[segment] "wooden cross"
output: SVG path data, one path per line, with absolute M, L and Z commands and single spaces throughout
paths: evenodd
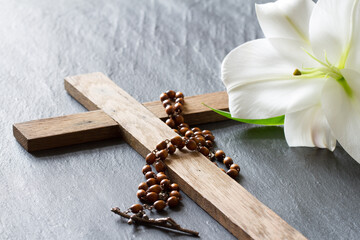
M 87 108 L 90 112 L 54 118 L 38 120 L 22 123 L 14 124 L 13 129 L 14 135 L 20 144 L 28 151 L 33 151 L 110 138 L 120 136 L 140 154 L 144 157 L 162 140 L 173 138 L 177 134 L 161 120 L 166 118 L 162 105 L 159 101 L 142 104 L 138 102 L 103 74 L 98 72 L 84 75 L 73 76 L 65 79 L 65 88 L 69 94 Z M 306 239 L 303 235 L 293 228 L 226 174 L 221 171 L 204 156 L 198 152 L 189 152 L 182 150 L 171 156 L 165 161 L 168 167 L 168 174 L 171 179 L 179 184 L 182 190 L 186 194 L 215 219 L 239 239 Z M 228 109 L 227 98 L 225 91 L 185 98 L 184 120 L 190 124 L 197 124 L 222 120 L 223 118 L 201 105 L 203 101 L 216 108 L 224 110 Z

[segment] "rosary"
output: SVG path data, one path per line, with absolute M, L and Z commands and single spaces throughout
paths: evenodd
M 166 124 L 176 132 L 179 136 L 164 140 L 158 144 L 154 150 L 145 157 L 146 165 L 141 169 L 147 182 L 142 182 L 138 187 L 137 196 L 143 204 L 134 204 L 127 210 L 123 212 L 117 207 L 113 208 L 111 211 L 125 218 L 129 219 L 127 224 L 139 224 L 156 226 L 175 230 L 198 236 L 198 232 L 183 228 L 170 217 L 164 218 L 149 218 L 145 211 L 154 209 L 157 211 L 163 211 L 166 207 L 173 208 L 177 206 L 182 198 L 180 193 L 178 184 L 170 182 L 166 174 L 166 165 L 163 161 L 167 158 L 169 154 L 174 154 L 177 149 L 181 150 L 185 147 L 191 151 L 198 151 L 210 160 L 217 166 L 215 160 L 222 161 L 228 169 L 227 171 L 221 168 L 221 170 L 232 178 L 236 178 L 240 172 L 240 168 L 238 164 L 234 164 L 232 158 L 226 156 L 223 150 L 214 151 L 214 137 L 211 131 L 207 130 L 202 130 L 196 127 L 190 129 L 189 125 L 184 122 L 184 118 L 181 114 L 184 108 L 183 106 L 185 102 L 183 93 L 170 90 L 160 95 L 160 99 L 169 118 L 166 120 Z M 153 165 L 157 173 L 152 170 Z

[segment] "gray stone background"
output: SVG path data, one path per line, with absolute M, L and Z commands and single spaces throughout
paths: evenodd
M 0 117 L 1 130 L 0 193 L 0 239 L 154 239 L 187 238 L 182 235 L 146 227 L 132 227 L 109 211 L 111 207 L 118 206 L 124 209 L 137 201 L 136 194 L 137 185 L 144 180 L 140 170 L 144 162 L 143 158 L 120 139 L 86 144 L 29 154 L 12 137 L 12 123 L 37 119 L 87 111 L 66 93 L 63 86 L 63 78 L 70 75 L 100 71 L 106 74 L 139 101 L 143 102 L 156 100 L 161 92 L 168 89 L 182 90 L 187 96 L 225 90 L 220 80 L 220 64 L 225 55 L 237 45 L 263 36 L 254 13 L 254 2 L 247 0 L 207 1 L 143 0 L 139 1 L 123 0 L 63 0 L 59 1 L 37 0 L 0 1 L 0 96 L 1 100 Z M 242 176 L 238 182 L 298 230 L 311 239 L 358 239 L 360 230 L 359 216 L 360 182 L 360 166 L 340 146 L 333 152 L 312 148 L 288 148 L 281 127 L 262 127 L 227 121 L 202 127 L 213 131 L 217 140 L 217 145 L 242 166 Z M 182 206 L 167 213 L 184 226 L 198 230 L 202 239 L 233 239 L 234 237 L 185 195 Z

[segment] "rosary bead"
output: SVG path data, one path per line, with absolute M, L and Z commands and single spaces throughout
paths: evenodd
M 148 192 L 146 196 L 146 201 L 150 203 L 153 203 L 158 200 L 159 196 L 157 193 L 153 192 Z
M 180 150 L 185 147 L 185 141 L 183 138 L 181 144 L 176 147 Z
M 164 172 L 166 170 L 166 166 L 164 162 L 160 160 L 161 161 L 157 161 L 154 165 L 157 172 Z
M 210 152 L 209 149 L 203 146 L 203 147 L 200 148 L 200 154 L 201 152 L 204 156 L 208 156 Z
M 173 197 L 169 197 L 167 200 L 167 204 L 170 208 L 175 207 L 179 204 L 179 198 L 172 196 Z
M 156 175 L 156 179 L 159 184 L 162 180 L 163 180 L 168 178 L 166 174 L 162 172 L 160 172 Z
M 201 132 L 201 129 L 197 127 L 195 127 L 191 129 L 193 132 Z
M 186 127 L 181 127 L 180 130 L 179 130 L 182 135 L 186 135 L 184 134 L 190 129 Z
M 141 189 L 137 191 L 137 196 L 140 200 L 144 199 L 146 195 L 146 191 L 142 189 Z
M 203 146 L 206 146 L 206 141 L 204 137 L 198 135 L 196 136 L 195 137 L 195 141 L 199 144 Z
M 165 160 L 168 156 L 168 151 L 165 149 L 162 150 L 158 152 L 157 153 L 157 157 L 161 159 L 161 160 Z
M 160 96 L 160 101 L 162 101 L 162 102 L 168 99 L 169 98 L 167 94 L 166 93 L 162 93 Z
M 167 145 L 168 144 L 164 141 L 161 141 L 158 145 L 157 143 L 156 149 L 159 151 L 165 149 L 166 149 Z
M 209 134 L 205 135 L 205 137 L 206 140 L 214 141 L 215 137 L 213 135 Z
M 177 125 L 175 125 L 175 121 L 171 118 L 170 118 L 166 120 L 166 124 L 171 128 L 173 128 Z
M 162 101 L 163 107 L 165 107 L 169 105 L 171 105 L 171 100 L 169 99 L 165 99 L 167 100 Z
M 153 178 L 155 178 L 156 175 L 155 174 L 153 171 L 150 171 L 146 173 L 145 176 L 146 179 Z
M 166 205 L 165 201 L 161 200 L 157 200 L 154 204 L 154 208 L 158 211 L 162 211 L 166 206 Z
M 189 128 L 189 125 L 186 123 L 181 123 L 179 126 L 180 128 L 185 127 Z
M 151 192 L 155 192 L 159 194 L 161 192 L 161 188 L 160 185 L 156 184 L 155 184 L 151 186 L 150 186 L 148 190 L 146 191 Z
M 182 115 L 176 115 L 174 118 L 175 124 L 178 125 L 179 125 L 184 122 L 184 119 Z
M 182 112 L 184 108 L 182 104 L 180 103 L 175 103 L 174 108 L 175 106 L 175 111 L 181 113 Z
M 171 190 L 175 190 L 179 191 L 179 187 L 178 184 L 174 183 L 172 184 L 171 185 Z
M 176 146 L 180 145 L 183 141 L 183 140 L 180 136 L 176 136 L 172 138 L 170 139 L 172 140 L 170 140 L 172 144 Z
M 176 98 L 184 98 L 184 96 L 182 92 L 176 92 Z
M 232 158 L 228 157 L 225 157 L 223 161 L 223 162 L 226 166 L 226 167 L 230 168 L 230 167 L 233 163 L 233 162 Z
M 232 164 L 230 167 L 230 169 L 234 169 L 238 171 L 239 172 L 240 172 L 240 168 L 238 164 Z
M 179 103 L 184 104 L 185 103 L 184 98 L 177 98 L 175 101 L 175 103 Z
M 154 178 L 149 178 L 149 180 L 148 178 L 146 182 L 148 186 L 153 186 L 151 185 L 157 184 L 157 180 Z
M 213 146 L 213 142 L 209 140 L 206 140 L 206 145 L 208 148 L 212 148 Z
M 166 91 L 166 93 L 170 99 L 174 99 L 176 96 L 176 95 L 175 91 L 171 90 L 167 90 L 169 91 Z
M 226 172 L 230 177 L 235 178 L 238 176 L 239 172 L 237 170 L 233 169 L 230 169 Z
M 165 190 L 166 190 L 170 188 L 170 184 L 171 184 L 169 179 L 162 179 L 160 183 L 160 186 Z
M 148 172 L 152 170 L 151 166 L 149 165 L 145 165 L 142 169 L 142 171 L 144 175 Z
M 169 144 L 168 149 L 168 153 L 171 154 L 175 153 L 176 149 L 176 148 L 173 144 Z
M 186 147 L 190 150 L 196 150 L 197 146 L 195 141 L 193 140 L 188 140 L 186 144 Z
M 130 209 L 133 213 L 137 213 L 143 210 L 143 206 L 140 204 L 135 204 L 131 206 Z
M 194 133 L 192 132 L 194 131 L 188 130 L 185 134 L 186 137 L 191 138 L 189 137 L 193 136 Z
M 139 184 L 138 189 L 141 190 L 145 190 L 145 192 L 148 188 L 148 185 L 144 182 L 143 182 Z
M 224 151 L 220 150 L 218 150 L 215 152 L 215 156 L 217 160 L 221 161 L 225 158 L 225 154 Z
M 170 197 L 173 196 L 178 198 L 181 199 L 181 195 L 178 191 L 174 190 L 172 191 L 171 191 L 169 195 Z
M 148 154 L 145 159 L 147 164 L 150 165 L 151 165 L 155 162 L 156 158 L 156 155 L 155 154 L 151 152 L 151 153 Z
M 165 111 L 167 115 L 172 115 L 176 110 L 176 105 L 175 108 L 173 106 L 169 105 L 167 107 L 166 105 Z
M 202 133 L 205 135 L 210 135 L 208 134 L 213 135 L 211 131 L 207 130 L 203 130 Z

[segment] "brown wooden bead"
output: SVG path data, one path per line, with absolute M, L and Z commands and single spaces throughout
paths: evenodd
M 183 138 L 181 144 L 176 147 L 180 150 L 185 147 L 185 141 Z
M 179 191 L 174 190 L 170 192 L 169 196 L 174 196 L 180 199 L 181 199 L 181 193 L 180 195 Z
M 141 189 L 146 191 L 148 188 L 148 187 L 147 183 L 143 182 L 139 184 L 138 189 L 140 190 Z
M 204 156 L 208 156 L 210 152 L 208 148 L 203 146 L 204 147 L 201 147 L 199 151 L 200 151 L 200 154 L 201 152 Z
M 161 141 L 158 145 L 157 143 L 156 149 L 160 151 L 161 150 L 166 149 L 167 145 L 168 144 L 164 141 Z
M 176 146 L 180 145 L 183 141 L 183 140 L 180 136 L 176 136 L 172 138 L 171 138 L 170 142 L 174 145 Z
M 151 165 L 155 162 L 156 158 L 156 155 L 155 154 L 151 152 L 151 153 L 148 154 L 145 159 L 147 164 L 150 165 Z
M 165 111 L 167 115 L 171 115 L 176 111 L 176 107 L 174 108 L 173 106 L 169 105 L 167 107 L 166 105 Z
M 141 189 L 137 191 L 137 197 L 141 200 L 145 198 L 146 194 L 147 194 L 145 190 Z
M 230 169 L 226 172 L 230 177 L 235 178 L 238 176 L 239 172 L 237 170 L 233 169 Z
M 162 101 L 162 102 L 170 98 L 168 96 L 166 93 L 162 93 L 160 96 L 160 101 Z
M 176 95 L 175 91 L 171 90 L 167 90 L 169 91 L 166 91 L 166 93 L 170 99 L 174 99 L 176 96 Z
M 186 147 L 190 150 L 196 150 L 197 146 L 196 142 L 193 140 L 188 140 L 186 144 Z
M 186 123 L 181 123 L 179 126 L 180 128 L 185 127 L 189 128 L 189 125 Z
M 234 169 L 238 171 L 239 172 L 240 172 L 240 168 L 238 164 L 232 164 L 230 167 L 230 169 Z
M 166 205 L 165 201 L 161 200 L 156 200 L 158 201 L 154 202 L 154 208 L 158 211 L 162 211 L 166 206 Z
M 176 148 L 173 144 L 169 144 L 168 149 L 168 153 L 171 154 L 175 153 L 176 149 Z
M 179 128 L 181 129 L 179 130 L 182 135 L 186 135 L 184 134 L 190 129 L 186 127 L 181 127 L 183 128 Z
M 179 103 L 184 104 L 185 103 L 184 98 L 177 98 L 175 101 L 175 103 Z
M 175 126 L 175 121 L 171 118 L 170 118 L 166 120 L 166 124 L 171 128 L 175 128 L 176 124 Z
M 197 127 L 195 127 L 191 129 L 193 132 L 201 132 L 201 129 Z
M 157 161 L 154 165 L 157 172 L 164 172 L 166 170 L 166 166 L 164 162 L 160 160 L 161 161 Z
M 181 113 L 182 112 L 184 108 L 182 104 L 180 103 L 175 103 L 174 107 L 176 112 Z
M 232 158 L 228 157 L 225 157 L 223 161 L 223 162 L 226 166 L 227 167 L 229 168 L 233 163 L 233 162 Z
M 182 115 L 176 115 L 175 117 L 174 115 L 174 120 L 176 125 L 179 125 L 184 122 L 184 119 Z
M 155 178 L 156 175 L 155 174 L 153 171 L 150 171 L 146 173 L 145 176 L 146 179 L 153 178 Z
M 158 152 L 157 151 L 157 155 L 156 153 L 157 157 L 161 159 L 161 160 L 165 160 L 168 156 L 168 152 L 167 149 L 164 149 L 162 150 Z
M 196 141 L 195 139 L 195 141 L 202 146 L 206 146 L 206 141 L 204 137 L 197 135 L 199 136 L 195 136 Z
M 159 183 L 163 180 L 168 178 L 167 175 L 162 172 L 160 172 L 156 175 L 156 179 L 158 183 Z
M 180 132 L 176 129 L 174 129 L 174 132 L 180 135 Z
M 137 213 L 143 210 L 143 206 L 140 204 L 135 204 L 131 206 L 130 209 L 133 213 Z
M 153 192 L 148 192 L 146 196 L 146 201 L 150 203 L 153 203 L 158 200 L 159 197 L 157 193 Z
M 175 207 L 179 204 L 179 198 L 172 196 L 173 197 L 169 197 L 167 200 L 167 204 L 170 208 Z
M 160 185 L 156 184 L 155 184 L 151 186 L 150 186 L 147 191 L 149 192 L 153 192 L 160 193 L 161 192 L 161 188 Z
M 210 135 L 208 134 L 213 135 L 211 131 L 207 130 L 203 130 L 202 133 L 205 135 Z
M 142 169 L 142 171 L 144 175 L 148 172 L 152 170 L 151 166 L 149 165 L 145 165 Z
M 213 135 L 209 134 L 208 134 L 204 136 L 206 140 L 214 141 L 215 137 Z
M 172 184 L 171 185 L 171 190 L 175 190 L 179 191 L 179 187 L 178 184 L 174 183 Z
M 179 98 L 184 98 L 184 97 L 183 93 L 179 91 L 180 92 L 176 92 L 176 96 L 174 97 Z
M 186 137 L 191 138 L 189 137 L 193 136 L 194 133 L 192 132 L 194 131 L 188 130 L 185 134 Z
M 224 151 L 220 150 L 218 150 L 215 152 L 215 156 L 217 160 L 221 161 L 225 158 L 225 154 Z
M 170 186 L 171 183 L 169 179 L 162 179 L 160 183 L 160 186 L 165 190 L 166 190 L 170 188 Z
M 163 106 L 166 107 L 166 106 L 171 105 L 171 100 L 169 99 L 165 99 L 167 100 L 162 101 Z
M 149 178 L 149 180 L 148 178 L 146 182 L 148 186 L 153 186 L 151 185 L 157 184 L 157 180 L 154 178 Z
M 206 140 L 206 145 L 208 148 L 212 148 L 213 146 L 213 142 L 209 140 Z
M 197 136 L 203 136 L 202 132 L 200 131 L 194 131 L 194 135 Z

